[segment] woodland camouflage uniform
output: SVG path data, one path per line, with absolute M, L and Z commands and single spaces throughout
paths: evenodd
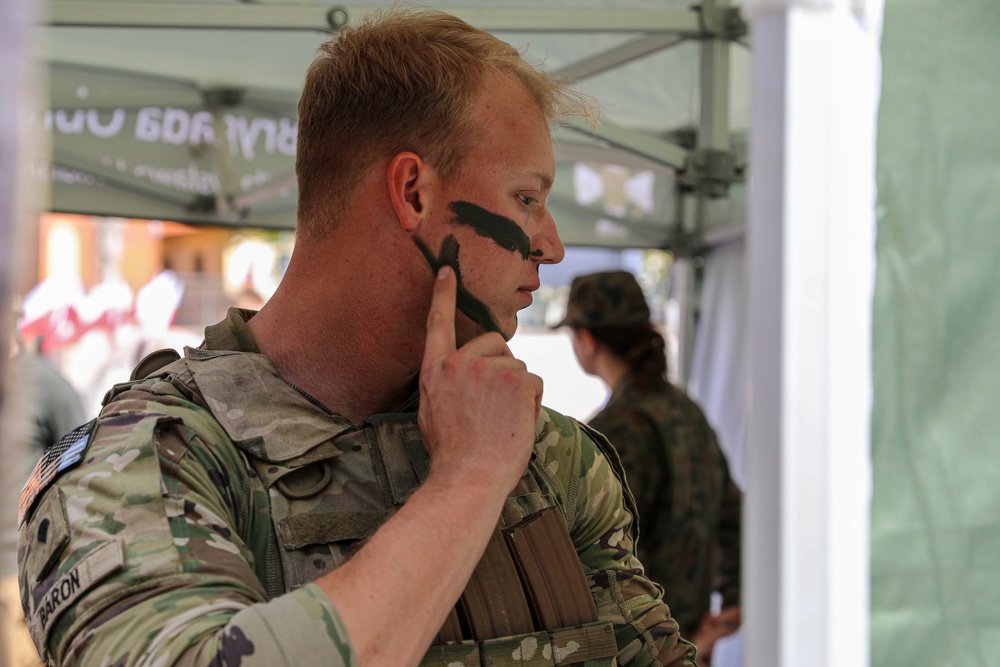
M 701 409 L 682 391 L 666 382 L 642 388 L 627 376 L 613 393 L 604 409 L 588 422 L 591 426 L 605 435 L 615 447 L 636 500 L 641 534 L 637 549 L 649 578 L 664 587 L 664 595 L 685 636 L 689 636 L 709 607 L 711 592 L 721 591 L 724 606 L 739 605 L 740 565 L 741 492 L 731 479 L 726 460 Z
M 327 411 L 281 379 L 271 362 L 257 350 L 245 322 L 251 313 L 233 309 L 225 321 L 206 330 L 205 344 L 143 380 L 114 387 L 94 427 L 81 429 L 40 466 L 22 497 L 19 558 L 22 601 L 36 644 L 52 664 L 109 665 L 356 665 L 356 658 L 334 604 L 310 580 L 343 562 L 409 495 L 425 474 L 427 460 L 416 426 L 416 396 L 393 415 L 377 415 L 357 426 Z M 694 648 L 678 638 L 676 622 L 633 553 L 632 500 L 622 483 L 618 461 L 601 436 L 556 413 L 543 409 L 537 423 L 535 450 L 524 477 L 508 498 L 500 522 L 511 523 L 543 507 L 556 506 L 569 532 L 618 665 L 693 665 Z M 613 664 L 573 660 L 574 642 L 547 641 L 544 636 L 492 656 L 482 646 L 444 664 L 496 665 Z M 377 452 L 369 443 L 387 431 L 399 435 L 396 449 Z M 420 613 L 414 609 L 397 609 L 386 599 L 385 613 Z M 442 573 L 448 572 L 448 545 L 441 545 Z

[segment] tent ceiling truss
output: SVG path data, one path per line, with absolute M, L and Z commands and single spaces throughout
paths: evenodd
M 687 9 L 636 10 L 622 9 L 536 9 L 493 7 L 448 8 L 449 12 L 489 32 L 636 33 L 642 36 L 616 47 L 566 65 L 551 73 L 577 81 L 591 77 L 689 40 L 700 40 L 701 114 L 694 149 L 603 120 L 598 128 L 581 121 L 568 122 L 566 128 L 633 156 L 638 161 L 676 170 L 683 204 L 669 246 L 681 256 L 699 253 L 705 238 L 704 199 L 726 196 L 730 184 L 743 178 L 731 146 L 729 126 L 729 44 L 745 39 L 748 27 L 736 7 L 729 6 L 730 0 L 706 0 L 700 5 Z M 248 30 L 269 30 L 333 32 L 347 24 L 351 18 L 381 8 L 368 5 L 304 5 L 280 0 L 263 3 L 124 2 L 112 0 L 51 0 L 46 24 L 58 27 Z M 217 197 L 217 213 L 227 218 L 239 212 L 233 208 L 261 198 L 267 193 L 230 193 Z M 205 102 L 210 111 L 220 105 Z

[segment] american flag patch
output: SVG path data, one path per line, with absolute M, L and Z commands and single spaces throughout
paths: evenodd
M 82 460 L 97 420 L 95 419 L 65 434 L 61 439 L 45 451 L 21 492 L 18 505 L 18 527 L 22 525 L 27 515 L 37 498 L 60 473 Z

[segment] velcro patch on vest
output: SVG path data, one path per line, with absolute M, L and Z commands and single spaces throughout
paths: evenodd
M 29 629 L 37 646 L 45 646 L 45 638 L 52 626 L 62 613 L 74 603 L 87 591 L 104 578 L 123 567 L 124 563 L 124 553 L 122 543 L 117 540 L 102 545 L 90 553 L 51 585 L 48 590 L 32 607 L 29 623 Z
M 57 487 L 52 493 L 47 494 L 39 504 L 25 530 L 24 536 L 27 547 L 24 557 L 24 564 L 31 577 L 30 585 L 35 586 L 46 578 L 70 540 L 69 524 L 65 508 L 65 500 L 62 490 Z
M 59 441 L 47 449 L 38 462 L 22 490 L 18 501 L 18 527 L 21 527 L 39 495 L 64 471 L 79 463 L 82 459 L 92 436 L 97 420 L 95 419 L 65 434 Z

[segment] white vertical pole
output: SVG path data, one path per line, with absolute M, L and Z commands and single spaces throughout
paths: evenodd
M 753 79 L 748 240 L 749 321 L 749 368 L 745 553 L 745 664 L 749 667 L 864 667 L 869 663 L 868 606 L 870 465 L 869 446 L 871 292 L 873 284 L 874 220 L 874 145 L 878 76 L 878 32 L 882 0 L 748 1 L 753 47 Z
M 0 0 L 0 63 L 0 155 L 0 377 L 5 367 L 10 348 L 13 283 L 15 278 L 14 255 L 17 225 L 24 210 L 17 186 L 24 181 L 21 176 L 26 170 L 20 167 L 24 156 L 20 150 L 21 122 L 25 109 L 24 105 L 27 55 L 25 47 L 29 25 L 28 16 L 28 4 L 26 0 Z M 0 392 L 0 407 L 4 404 Z
M 6 372 L 13 330 L 13 315 L 12 300 L 16 278 L 19 226 L 29 223 L 26 217 L 30 209 L 24 193 L 33 189 L 27 178 L 29 162 L 24 139 L 24 125 L 33 71 L 29 64 L 28 42 L 33 4 L 30 0 L 0 0 L 0 114 L 0 490 L 5 502 L 0 520 L 0 534 L 7 545 L 7 536 L 15 530 L 16 513 L 5 503 L 13 495 L 7 490 L 19 488 L 23 481 L 15 478 L 23 466 L 16 463 L 25 457 L 24 443 L 5 435 L 7 430 L 6 420 L 9 416 Z M 0 561 L 5 571 L 15 554 L 2 553 Z M 9 647 L 0 645 L 0 663 L 8 656 Z M 7 628 L 0 628 L 0 644 L 8 637 Z

